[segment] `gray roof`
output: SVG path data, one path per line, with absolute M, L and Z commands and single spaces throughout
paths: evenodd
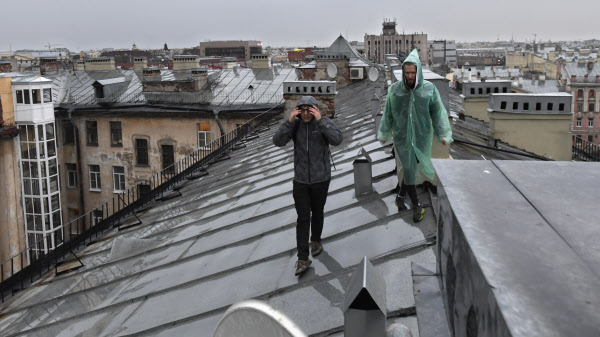
M 311 268 L 300 278 L 294 276 L 296 215 L 292 196 L 293 158 L 292 143 L 281 149 L 272 145 L 272 135 L 280 125 L 274 125 L 242 149 L 230 153 L 231 159 L 209 166 L 210 175 L 188 183 L 181 191 L 184 196 L 161 203 L 139 215 L 143 224 L 127 230 L 114 231 L 78 253 L 84 264 L 83 268 L 58 277 L 51 274 L 30 288 L 16 295 L 2 312 L 0 328 L 6 336 L 22 332 L 30 336 L 120 335 L 136 333 L 158 336 L 210 336 L 226 308 L 237 301 L 253 298 L 265 301 L 288 316 L 308 334 L 334 333 L 343 330 L 343 315 L 341 308 L 353 269 L 366 255 L 386 281 L 388 322 L 397 321 L 414 307 L 410 262 L 433 263 L 436 258 L 429 239 L 436 234 L 436 222 L 430 207 L 418 227 L 412 223 L 410 209 L 398 214 L 391 191 L 396 186 L 395 163 L 389 152 L 389 146 L 384 147 L 375 139 L 370 100 L 374 92 L 371 81 L 363 81 L 340 89 L 336 102 L 336 117 L 333 121 L 342 130 L 345 139 L 341 146 L 331 148 L 336 168 L 332 173 L 323 237 L 325 251 L 313 261 Z M 374 193 L 358 198 L 354 196 L 352 163 L 361 146 L 368 151 L 373 161 Z M 415 315 L 401 320 L 413 327 L 414 337 L 418 336 Z M 428 195 L 420 191 L 424 203 L 430 204 Z
M 558 80 L 550 79 L 543 80 L 535 79 L 524 79 L 522 87 L 518 85 L 518 80 L 513 82 L 512 85 L 513 88 L 517 88 L 533 94 L 550 93 L 558 93 L 560 90 L 560 84 Z
M 486 66 L 483 68 L 482 66 L 481 68 L 471 67 L 471 72 L 472 76 L 476 76 L 479 78 L 483 77 L 488 78 L 494 78 L 499 77 L 508 79 L 522 75 L 521 69 L 517 68 L 510 68 L 498 67 Z M 458 79 L 464 76 L 462 68 L 455 68 L 454 72 Z M 464 72 L 467 72 L 466 68 Z M 479 76 L 476 75 L 479 73 Z
M 564 67 L 567 73 L 567 79 L 570 84 L 572 76 L 576 76 L 576 82 L 584 82 L 585 75 L 588 75 L 588 82 L 592 83 L 596 83 L 596 76 L 600 75 L 600 63 L 596 62 L 593 66 L 591 71 L 590 69 L 589 71 L 587 63 L 570 62 L 565 64 Z
M 179 103 L 193 103 L 197 101 L 199 95 L 206 95 L 208 92 L 175 93 L 167 92 L 146 93 L 142 91 L 142 85 L 143 77 L 142 73 L 131 70 L 116 70 L 112 71 L 60 71 L 56 74 L 46 76 L 53 80 L 53 93 L 56 104 L 92 105 L 97 103 L 92 84 L 97 81 L 102 84 L 130 81 L 126 90 L 114 98 L 115 103 L 146 103 L 150 100 Z M 282 86 L 284 81 L 293 81 L 297 80 L 295 69 L 291 68 L 274 68 L 265 69 L 252 69 L 246 68 L 215 70 L 209 71 L 209 80 L 212 89 L 208 93 L 210 104 L 219 106 L 237 104 L 266 104 L 279 103 L 282 98 Z M 153 77 L 151 81 L 176 81 L 189 80 L 193 77 L 190 71 L 161 70 L 160 75 Z
M 349 57 L 350 61 L 355 61 L 359 60 L 369 65 L 373 64 L 361 55 L 344 37 L 340 35 L 332 44 L 328 49 L 328 52 L 335 53 L 341 53 L 345 54 Z

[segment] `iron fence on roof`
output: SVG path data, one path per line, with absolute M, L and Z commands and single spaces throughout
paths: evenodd
M 193 104 L 212 104 L 222 106 L 230 106 L 236 104 L 280 104 L 283 100 L 283 92 L 279 91 L 263 91 L 246 89 L 246 90 L 230 92 L 221 91 L 216 93 L 200 91 L 196 92 L 137 92 L 128 94 L 112 95 L 100 98 L 94 94 L 78 95 L 69 95 L 63 104 L 81 105 L 104 104 L 126 103 L 130 104 L 141 103 L 162 104 L 160 103 Z
M 600 161 L 600 146 L 599 146 L 581 138 L 578 135 L 573 143 L 572 150 L 572 154 L 574 158 L 585 161 L 596 162 Z
M 98 236 L 116 227 L 131 225 L 130 220 L 137 218 L 135 212 L 172 192 L 190 178 L 201 176 L 211 164 L 218 161 L 231 150 L 241 145 L 245 137 L 250 138 L 264 129 L 266 124 L 281 115 L 282 104 L 278 104 L 228 133 L 197 149 L 177 162 L 152 175 L 152 177 L 141 182 L 101 204 L 74 220 L 57 228 L 23 251 L 0 264 L 0 304 L 40 278 L 53 268 L 58 274 L 58 266 L 73 256 L 81 263 L 74 252 L 84 246 L 93 243 Z M 56 249 L 45 251 L 43 247 L 50 247 L 53 241 L 58 244 Z

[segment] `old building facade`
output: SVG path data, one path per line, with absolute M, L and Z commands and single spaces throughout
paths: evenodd
M 425 65 L 428 59 L 427 34 L 423 33 L 403 34 L 399 34 L 396 29 L 396 21 L 384 21 L 382 25 L 383 29 L 382 34 L 376 35 L 371 35 L 365 34 L 364 41 L 364 46 L 365 50 L 364 55 L 367 59 L 374 63 L 383 64 L 385 61 L 385 55 L 392 54 L 397 56 L 401 55 L 406 56 L 415 49 L 417 49 L 421 63 Z

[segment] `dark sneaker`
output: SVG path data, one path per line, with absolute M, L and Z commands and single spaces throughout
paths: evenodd
M 395 202 L 396 207 L 397 205 L 398 211 L 399 212 L 403 212 L 401 211 L 407 210 L 407 208 L 405 204 L 405 197 L 403 197 L 398 194 L 396 197 Z
M 311 254 L 314 258 L 315 257 L 320 254 L 323 250 L 323 248 L 322 244 L 318 241 L 311 241 Z
M 413 220 L 415 223 L 420 221 L 422 220 L 424 216 L 425 210 L 420 204 L 417 204 L 415 208 L 414 206 L 412 210 L 413 216 Z
M 312 261 L 309 259 L 305 260 L 298 260 L 295 265 L 296 269 L 295 274 L 297 276 L 301 274 L 306 271 L 307 268 L 311 265 Z

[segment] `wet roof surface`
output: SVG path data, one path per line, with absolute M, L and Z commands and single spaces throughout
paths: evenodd
M 336 168 L 332 171 L 323 236 L 324 251 L 301 278 L 294 276 L 294 264 L 296 260 L 295 227 L 296 216 L 292 195 L 293 162 L 292 143 L 281 149 L 272 145 L 272 136 L 279 124 L 272 126 L 244 148 L 230 153 L 231 159 L 217 163 L 208 168 L 209 176 L 186 183 L 181 197 L 158 203 L 140 215 L 143 224 L 127 230 L 114 231 L 78 254 L 86 267 L 58 277 L 49 275 L 5 304 L 0 321 L 0 329 L 5 335 L 52 336 L 73 336 L 81 334 L 97 336 L 119 335 L 139 333 L 152 336 L 172 336 L 185 335 L 210 336 L 227 307 L 238 301 L 253 298 L 265 301 L 287 315 L 308 334 L 341 334 L 343 327 L 342 305 L 345 291 L 354 268 L 366 255 L 386 280 L 388 323 L 399 321 L 413 327 L 413 336 L 418 336 L 414 307 L 411 262 L 435 263 L 434 249 L 429 240 L 436 232 L 436 221 L 429 206 L 424 220 L 417 225 L 412 223 L 410 211 L 397 212 L 392 191 L 397 183 L 394 161 L 387 148 L 376 142 L 370 100 L 374 92 L 371 82 L 364 81 L 341 89 L 336 99 L 336 124 L 344 134 L 344 143 L 331 149 Z M 357 198 L 354 194 L 352 162 L 362 146 L 373 159 L 374 192 Z M 419 190 L 423 203 L 430 204 L 430 196 Z

